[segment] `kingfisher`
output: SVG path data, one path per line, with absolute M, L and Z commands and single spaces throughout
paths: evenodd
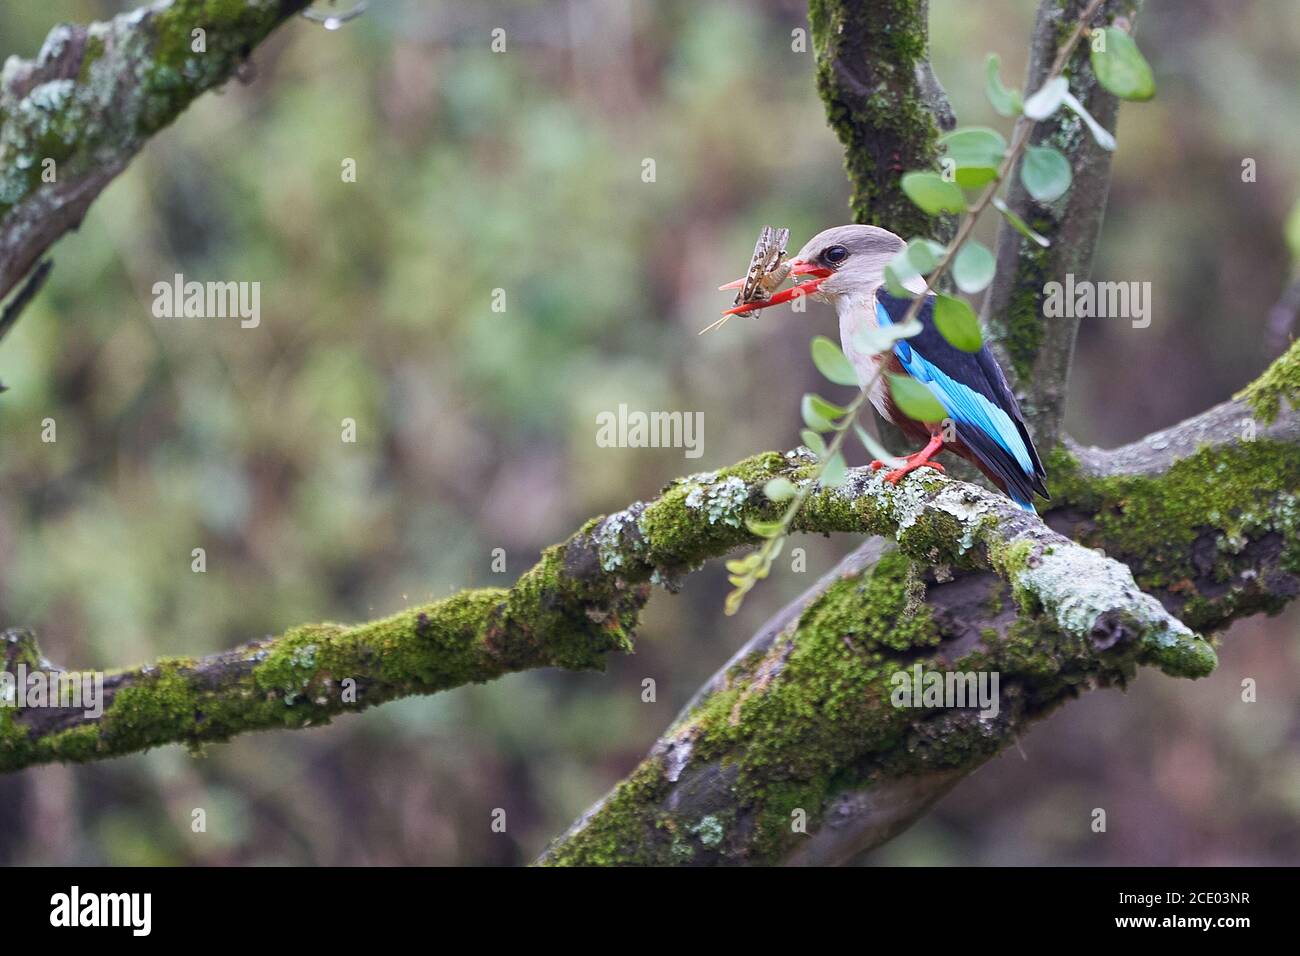
M 877 413 L 915 440 L 927 442 L 921 450 L 904 458 L 902 466 L 888 472 L 884 478 L 895 485 L 910 472 L 923 467 L 945 470 L 933 457 L 947 449 L 972 462 L 996 486 L 1022 508 L 1034 514 L 1034 494 L 1048 498 L 1043 465 L 1003 372 L 986 344 L 976 352 L 966 352 L 949 343 L 934 323 L 935 295 L 928 292 L 917 314 L 922 331 L 895 341 L 890 351 L 872 354 L 859 344 L 863 328 L 885 328 L 902 323 L 913 299 L 891 295 L 885 286 L 884 269 L 906 246 L 904 239 L 881 227 L 854 224 L 827 229 L 810 240 L 788 264 L 797 284 L 763 299 L 728 310 L 732 315 L 770 307 L 804 296 L 833 305 L 838 317 L 842 347 Z M 918 421 L 903 413 L 893 401 L 886 375 L 906 375 L 924 385 L 946 411 L 951 423 Z M 908 288 L 919 294 L 924 290 L 914 277 Z M 883 461 L 871 461 L 873 471 L 887 466 Z M 720 288 L 740 288 L 743 279 Z M 886 374 L 876 375 L 881 362 Z

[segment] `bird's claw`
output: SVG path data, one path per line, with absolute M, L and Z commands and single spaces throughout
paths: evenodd
M 932 468 L 941 473 L 945 472 L 944 466 L 937 462 L 927 460 L 909 461 L 904 466 L 889 472 L 884 476 L 884 480 L 895 485 L 911 472 L 919 468 L 926 467 Z

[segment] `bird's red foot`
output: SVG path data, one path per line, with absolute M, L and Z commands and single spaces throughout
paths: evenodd
M 884 476 L 884 480 L 896 485 L 904 477 L 912 471 L 924 467 L 933 468 L 941 473 L 945 472 L 944 466 L 936 462 L 922 459 L 918 456 L 909 456 L 905 465 L 901 468 L 890 471 Z
M 940 452 L 943 448 L 943 440 L 941 434 L 932 434 L 930 441 L 922 450 L 905 457 L 903 466 L 889 472 L 884 476 L 884 480 L 896 485 L 901 479 L 911 472 L 922 467 L 932 468 L 942 473 L 946 472 L 944 467 L 938 463 L 931 460 L 931 456 Z M 874 460 L 869 464 L 873 472 L 885 467 L 885 463 L 879 460 Z

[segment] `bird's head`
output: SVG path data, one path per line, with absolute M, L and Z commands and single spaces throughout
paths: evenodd
M 731 314 L 765 308 L 805 296 L 834 304 L 843 298 L 865 297 L 883 281 L 885 267 L 907 245 L 900 237 L 885 229 L 869 225 L 852 224 L 830 228 L 813 237 L 789 262 L 797 284 L 774 295 L 768 300 L 735 307 L 727 312 Z M 720 288 L 738 288 L 744 280 L 738 280 Z

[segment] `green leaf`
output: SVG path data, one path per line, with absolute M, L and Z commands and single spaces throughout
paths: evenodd
M 848 386 L 858 386 L 859 382 L 855 370 L 838 345 L 824 335 L 812 338 L 810 349 L 814 364 L 822 375 L 834 384 Z
M 982 335 L 977 317 L 965 300 L 938 294 L 935 306 L 935 325 L 947 341 L 957 348 L 967 352 L 977 352 L 982 346 Z
M 986 288 L 993 278 L 996 268 L 995 258 L 988 248 L 976 240 L 968 240 L 959 250 L 954 259 L 952 270 L 954 282 L 961 291 L 969 294 L 976 293 Z
M 812 395 L 805 395 L 801 402 L 801 412 L 803 420 L 807 427 L 817 432 L 828 432 L 834 430 L 834 425 L 823 416 L 817 414 L 811 402 Z
M 843 484 L 847 478 L 847 466 L 843 455 L 837 451 L 826 463 L 819 482 L 825 487 L 837 487 Z
M 932 240 L 918 237 L 911 240 L 907 245 L 903 252 L 897 255 L 904 258 L 905 262 L 912 267 L 918 275 L 926 275 L 935 268 L 946 250 L 940 243 Z
M 906 323 L 882 327 L 873 327 L 863 324 L 854 330 L 853 339 L 855 351 L 865 354 L 874 355 L 889 351 L 898 340 L 919 334 L 924 329 L 919 320 L 914 317 Z
M 965 188 L 978 188 L 995 179 L 1007 147 L 1004 137 L 994 130 L 982 127 L 968 127 L 958 129 L 940 138 L 939 144 L 947 148 L 947 157 L 956 163 L 955 177 L 957 184 Z
M 838 405 L 829 401 L 814 393 L 806 393 L 803 400 L 817 416 L 828 421 L 832 421 L 847 412 L 847 408 Z
M 901 180 L 901 185 L 906 195 L 919 207 L 932 216 L 942 212 L 960 213 L 966 211 L 966 201 L 960 187 L 956 183 L 944 181 L 936 172 L 914 172 L 905 173 Z
M 786 478 L 775 478 L 764 484 L 764 493 L 769 500 L 779 503 L 787 501 L 794 497 L 797 492 L 796 486 Z
M 994 181 L 997 177 L 998 168 L 990 166 L 985 167 L 961 166 L 956 169 L 953 175 L 956 183 L 964 189 L 977 189 Z
M 1152 70 L 1135 42 L 1128 33 L 1111 25 L 1103 30 L 1101 39 L 1104 52 L 1098 52 L 1095 35 L 1090 57 L 1093 70 L 1102 86 L 1119 98 L 1132 101 L 1147 101 L 1155 95 L 1156 87 Z
M 1116 142 L 1112 134 L 1099 124 L 1079 101 L 1067 91 L 1062 97 L 1062 102 L 1082 119 L 1088 127 L 1095 141 L 1104 149 L 1108 151 L 1114 151 L 1116 147 Z
M 781 520 L 765 521 L 749 518 L 744 520 L 746 528 L 755 535 L 762 538 L 775 538 L 783 532 L 783 524 Z
M 1068 83 L 1066 79 L 1058 76 L 1047 83 L 1025 100 L 1023 106 L 1023 112 L 1026 117 L 1035 121 L 1040 121 L 1052 115 L 1060 106 L 1068 94 Z
M 881 462 L 887 466 L 895 468 L 901 467 L 904 463 L 902 459 L 895 457 L 858 424 L 856 422 L 853 427 L 858 438 L 873 459 Z
M 1047 238 L 1036 232 L 998 196 L 994 196 L 991 203 L 1021 235 L 1043 248 L 1050 247 L 1050 242 Z
M 826 449 L 825 443 L 821 436 L 818 432 L 811 429 L 806 429 L 800 432 L 801 442 L 819 458 L 824 456 Z
M 1050 202 L 1062 196 L 1069 189 L 1072 179 L 1070 164 L 1064 155 L 1052 147 L 1028 146 L 1025 152 L 1020 172 L 1022 183 L 1033 198 L 1041 202 Z
M 1010 117 L 1021 112 L 1023 104 L 1020 92 L 1016 90 L 1009 90 L 1003 86 L 999 76 L 1000 58 L 997 54 L 990 54 L 986 62 L 986 95 L 995 112 L 1004 117 Z
M 741 559 L 734 559 L 726 561 L 725 566 L 730 573 L 736 575 L 745 575 L 751 572 L 759 566 L 762 562 L 762 555 L 758 552 L 754 552 Z
M 945 147 L 949 155 L 960 164 L 985 165 L 997 165 L 1003 158 L 1007 145 L 1002 135 L 993 129 L 984 127 L 962 127 L 944 135 L 938 141 L 939 145 Z
M 905 415 L 922 422 L 942 422 L 949 414 L 925 385 L 907 376 L 890 374 L 889 379 L 890 392 L 894 402 Z
M 890 294 L 900 298 L 911 298 L 915 295 L 906 287 L 905 282 L 920 276 L 907 258 L 907 249 L 897 255 L 895 259 L 886 265 L 884 272 L 886 289 Z

